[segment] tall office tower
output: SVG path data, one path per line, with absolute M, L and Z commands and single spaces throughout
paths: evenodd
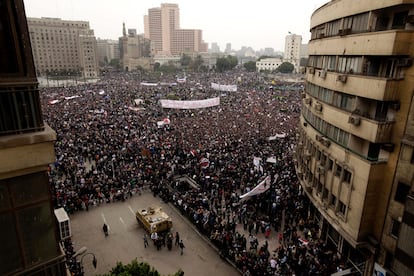
M 43 121 L 38 87 L 23 2 L 22 0 L 0 0 L 0 135 L 0 222 L 2 226 L 0 232 L 0 275 L 66 275 L 65 262 L 65 256 L 59 245 L 57 227 L 53 212 L 51 196 L 47 172 L 49 164 L 55 161 L 54 146 L 57 134 L 47 125 Z
M 303 96 L 299 130 L 296 171 L 301 184 L 313 205 L 309 212 L 320 230 L 320 236 L 333 248 L 356 270 L 365 275 L 414 275 L 414 269 L 414 196 L 413 192 L 414 170 L 414 109 L 413 105 L 414 71 L 412 64 L 414 53 L 414 2 L 405 0 L 383 1 L 333 0 L 316 10 L 311 17 L 311 39 L 308 45 L 309 57 L 306 76 L 306 91 Z
M 162 55 L 179 55 L 183 53 L 207 52 L 208 45 L 202 40 L 202 31 L 194 29 L 180 29 L 179 12 L 178 4 L 161 4 L 161 8 L 152 8 L 148 10 L 148 15 L 144 15 L 144 24 L 145 38 L 149 38 L 151 40 L 152 48 L 155 54 Z
M 58 18 L 27 18 L 29 30 L 30 38 L 33 50 L 33 54 L 37 75 L 46 75 L 46 72 L 63 73 L 74 71 L 81 72 L 84 77 L 97 77 L 98 73 L 97 64 L 97 60 L 96 41 L 93 30 L 90 29 L 89 22 L 83 21 L 74 21 L 62 20 Z
M 294 34 L 290 34 L 285 37 L 285 45 L 284 60 L 293 64 L 296 72 L 300 71 L 299 70 L 300 60 L 301 56 L 301 52 L 302 36 Z
M 225 49 L 225 51 L 223 52 L 227 53 L 231 53 L 232 49 L 231 47 L 231 43 L 227 43 Z

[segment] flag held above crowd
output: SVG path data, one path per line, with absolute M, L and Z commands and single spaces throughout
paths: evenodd
M 250 191 L 244 194 L 239 197 L 241 201 L 247 200 L 250 197 L 256 195 L 261 194 L 265 192 L 270 188 L 271 184 L 271 179 L 270 175 L 263 180 L 254 188 Z M 277 174 L 275 180 L 276 181 L 278 177 L 278 175 Z

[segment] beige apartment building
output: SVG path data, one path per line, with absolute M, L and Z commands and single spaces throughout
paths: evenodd
M 110 63 L 112 59 L 118 59 L 120 58 L 120 54 L 119 41 L 115 40 L 105 39 L 99 39 L 98 37 L 97 42 L 97 60 L 99 65 L 106 65 Z
M 65 259 L 65 254 L 59 243 L 59 234 L 56 221 L 53 213 L 53 206 L 48 174 L 48 165 L 55 161 L 54 143 L 56 139 L 56 134 L 48 125 L 43 122 L 39 91 L 33 59 L 23 1 L 19 0 L 2 1 L 0 24 L 2 28 L 0 32 L 0 222 L 2 226 L 0 238 L 0 275 L 68 275 Z
M 152 45 L 151 47 L 155 55 L 180 55 L 183 53 L 190 53 L 194 52 L 199 53 L 203 53 L 208 51 L 208 45 L 202 40 L 202 31 L 194 29 L 180 29 L 180 20 L 179 8 L 177 4 L 173 4 L 163 3 L 160 7 L 150 8 L 147 15 L 144 16 L 144 25 L 145 37 L 151 40 Z
M 52 72 L 56 74 L 76 72 L 80 73 L 83 77 L 90 78 L 97 77 L 98 73 L 96 38 L 95 38 L 93 30 L 91 30 L 87 21 L 74 21 L 64 20 L 57 18 L 28 18 L 27 20 L 35 65 L 37 75 L 45 76 L 47 72 Z
M 297 73 L 299 70 L 301 54 L 302 37 L 303 36 L 294 34 L 290 34 L 285 37 L 285 44 L 284 61 L 286 61 L 294 65 L 294 69 Z
M 354 272 L 363 275 L 372 275 L 376 272 L 386 275 L 414 275 L 414 196 L 413 192 L 414 170 L 414 109 L 413 105 L 414 75 L 413 59 L 414 55 L 414 0 L 390 0 L 386 1 L 370 0 L 333 0 L 317 9 L 311 16 L 311 39 L 308 46 L 309 58 L 306 73 L 306 86 L 302 101 L 296 169 L 301 185 L 314 206 L 310 212 L 320 228 L 320 237 L 340 253 L 342 258 L 347 261 L 349 270 L 337 275 Z

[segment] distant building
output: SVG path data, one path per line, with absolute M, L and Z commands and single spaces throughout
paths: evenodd
M 181 55 L 182 53 L 201 52 L 208 52 L 208 45 L 202 40 L 202 31 L 194 29 L 180 29 L 179 12 L 179 8 L 177 4 L 161 4 L 161 7 L 150 8 L 147 15 L 144 16 L 144 24 L 145 38 L 150 39 L 152 44 L 151 47 L 155 55 Z
M 81 72 L 84 77 L 98 77 L 97 56 L 96 40 L 93 30 L 91 30 L 87 21 L 75 21 L 63 20 L 59 18 L 43 18 L 28 18 L 27 20 L 34 59 L 37 75 L 46 75 L 46 72 L 53 72 L 57 74 L 64 72 L 70 74 L 71 71 Z
M 218 42 L 213 42 L 211 45 L 210 52 L 213 53 L 220 53 L 220 48 L 217 43 Z
M 299 71 L 301 52 L 302 36 L 294 34 L 290 34 L 285 37 L 285 44 L 284 61 L 289 62 L 294 65 L 295 71 L 297 72 Z
M 231 43 L 227 43 L 225 49 L 225 51 L 223 51 L 227 54 L 230 54 L 232 51 Z
M 278 68 L 283 62 L 283 60 L 279 58 L 266 58 L 259 61 L 256 61 L 256 70 L 260 72 L 261 71 L 272 71 Z
M 119 59 L 120 57 L 119 41 L 115 40 L 103 39 L 99 39 L 98 37 L 97 42 L 97 56 L 98 64 L 103 65 L 107 62 L 108 64 L 111 60 L 115 59 Z
M 129 71 L 135 70 L 141 67 L 146 69 L 150 69 L 152 63 L 150 59 L 151 57 L 151 44 L 150 40 L 146 38 L 143 34 L 137 34 L 136 29 L 128 29 L 128 33 L 126 32 L 124 23 L 123 28 L 123 36 L 119 38 L 120 56 L 121 63 L 124 70 Z
M 273 48 L 266 48 L 264 49 L 262 54 L 266 56 L 274 56 L 275 53 Z

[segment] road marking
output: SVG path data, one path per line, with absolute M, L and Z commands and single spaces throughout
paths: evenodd
M 131 213 L 135 215 L 135 212 L 129 204 L 128 207 L 131 212 Z
M 120 222 L 126 227 L 126 225 L 123 219 L 121 218 L 123 217 L 119 217 Z

